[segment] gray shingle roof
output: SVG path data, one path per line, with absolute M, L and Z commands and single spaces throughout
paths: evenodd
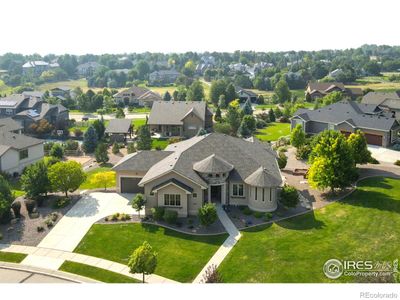
M 142 185 L 161 175 L 174 171 L 206 188 L 207 184 L 193 168 L 194 164 L 214 154 L 220 157 L 229 164 L 233 165 L 234 169 L 230 173 L 229 179 L 242 181 L 261 167 L 265 168 L 275 181 L 281 182 L 281 175 L 277 164 L 276 157 L 268 144 L 264 144 L 257 141 L 252 142 L 237 138 L 217 133 L 213 133 L 201 136 L 197 136 L 182 142 L 170 145 L 165 150 L 174 152 L 150 168 L 139 184 Z
M 105 133 L 119 133 L 124 134 L 129 133 L 132 125 L 131 124 L 132 120 L 128 119 L 111 119 L 105 130 Z
M 11 118 L 2 118 L 4 119 L 0 119 L 0 130 L 4 130 L 9 132 L 23 129 L 23 127 L 20 123 L 16 121 Z
M 206 114 L 210 113 L 208 109 L 205 101 L 195 101 L 191 102 L 177 101 L 158 101 L 154 102 L 149 116 L 148 123 L 150 125 L 183 125 L 183 118 L 191 111 L 197 115 L 203 122 L 206 118 Z
M 157 185 L 152 188 L 152 191 L 155 191 L 159 189 L 172 183 L 173 184 L 174 184 L 186 191 L 190 193 L 192 193 L 194 189 L 189 186 L 174 178 L 171 179 L 167 180 Z
M 254 172 L 245 179 L 244 182 L 249 185 L 257 187 L 277 187 L 281 185 L 282 181 L 278 179 L 271 174 L 270 174 L 268 169 L 261 167 Z
M 39 144 L 43 143 L 43 140 L 38 139 L 24 135 L 20 134 L 17 134 L 9 132 L 2 130 L 0 130 L 0 144 L 2 149 L 5 150 L 12 148 L 17 149 L 17 150 L 26 148 Z
M 395 91 L 397 92 L 370 92 L 363 97 L 361 103 L 366 104 L 372 104 L 384 106 L 394 109 L 400 109 L 400 91 Z
M 0 107 L 9 108 L 16 108 L 20 105 L 21 105 L 23 101 L 29 97 L 22 94 L 13 94 L 6 97 L 0 98 Z
M 196 171 L 202 173 L 224 173 L 229 172 L 233 169 L 233 165 L 230 164 L 218 156 L 214 154 L 213 154 L 208 157 L 198 162 L 194 163 L 193 168 Z
M 336 103 L 335 103 L 316 110 L 300 109 L 293 115 L 298 116 L 306 120 L 315 121 L 324 123 L 339 124 L 346 121 L 359 128 L 368 128 L 383 131 L 388 131 L 397 123 L 396 119 L 385 115 L 386 114 L 377 114 L 376 105 L 362 104 L 352 101 L 341 101 Z
M 113 170 L 118 171 L 132 171 L 132 170 L 140 172 L 147 172 L 152 166 L 172 153 L 168 151 L 153 151 L 145 150 L 129 154 L 126 156 L 116 164 L 113 168 Z

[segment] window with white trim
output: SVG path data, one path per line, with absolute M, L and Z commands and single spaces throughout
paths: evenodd
M 164 194 L 164 206 L 181 206 L 181 195 L 179 194 Z
M 335 125 L 330 123 L 328 125 L 328 130 L 335 130 Z
M 232 184 L 232 196 L 241 197 L 245 196 L 244 195 L 244 185 L 242 184 Z

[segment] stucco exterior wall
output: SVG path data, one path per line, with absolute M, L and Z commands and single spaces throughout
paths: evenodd
M 171 184 L 165 187 L 164 187 L 156 192 L 155 195 L 157 199 L 157 206 L 160 207 L 164 207 L 169 210 L 177 211 L 179 217 L 187 217 L 188 213 L 188 194 L 182 189 L 177 187 L 177 186 Z M 166 194 L 179 194 L 180 196 L 181 202 L 181 206 L 177 207 L 178 206 L 165 206 L 164 201 L 164 195 Z
M 249 188 L 249 203 L 248 205 L 252 210 L 264 212 L 271 212 L 276 210 L 277 208 L 277 192 L 276 188 L 262 188 L 258 187 L 258 188 L 252 186 L 250 187 Z M 256 198 L 256 188 L 257 190 L 257 201 Z
M 190 113 L 183 121 L 183 135 L 188 138 L 195 136 L 201 128 L 204 128 L 205 126 L 204 122 L 196 115 L 194 113 Z
M 22 160 L 19 159 L 19 151 L 11 148 L 2 155 L 1 160 L 1 171 L 6 172 L 12 174 L 16 172 L 18 173 L 22 173 L 23 169 L 28 166 L 44 157 L 44 148 L 42 143 L 28 148 L 28 157 Z
M 158 196 L 158 192 L 151 195 L 151 191 L 153 187 L 158 185 L 170 179 L 174 179 L 178 180 L 186 185 L 191 187 L 193 189 L 193 193 L 188 197 L 187 204 L 187 210 L 186 214 L 191 215 L 197 215 L 198 209 L 202 206 L 203 202 L 203 189 L 199 186 L 191 181 L 181 176 L 174 172 L 171 172 L 167 174 L 154 180 L 144 185 L 145 195 L 147 201 L 146 206 L 146 215 L 151 213 L 150 209 L 159 205 Z M 197 197 L 194 198 L 193 195 L 195 193 Z

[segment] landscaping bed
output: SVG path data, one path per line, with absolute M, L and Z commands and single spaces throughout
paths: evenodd
M 148 242 L 158 254 L 157 258 L 158 262 L 155 273 L 162 276 L 181 282 L 191 282 L 198 274 L 228 236 L 227 234 L 213 235 L 204 236 L 184 234 L 173 230 L 150 224 L 127 223 L 123 224 L 94 224 L 74 251 L 75 252 L 115 261 L 126 265 L 132 252 L 138 247 L 142 245 L 144 241 Z
M 26 207 L 24 198 L 20 197 L 15 200 L 21 202 L 21 216 L 19 219 L 15 218 L 8 224 L 0 224 L 0 232 L 2 236 L 0 243 L 33 246 L 37 246 L 41 241 L 65 214 L 81 197 L 79 194 L 71 194 L 69 204 L 65 203 L 60 203 L 67 206 L 56 208 L 54 205 L 56 201 L 63 201 L 65 195 L 57 194 L 52 194 L 45 199 L 42 206 L 36 208 L 36 213 L 31 214 L 29 215 Z M 57 218 L 53 213 L 57 212 Z M 46 223 L 50 224 L 49 227 Z
M 359 260 L 388 261 L 392 262 L 400 256 L 400 250 L 398 246 L 400 242 L 400 180 L 380 177 L 361 180 L 358 185 L 357 190 L 343 200 L 297 217 L 292 218 L 279 222 L 243 231 L 241 240 L 228 255 L 219 268 L 225 282 L 276 282 L 283 283 L 296 282 L 309 283 L 332 282 L 361 282 L 362 278 L 343 276 L 335 280 L 328 279 L 321 269 L 328 259 L 334 258 L 342 260 Z
M 130 277 L 117 273 L 103 269 L 80 263 L 69 261 L 68 260 L 63 263 L 59 269 L 61 271 L 67 272 L 86 277 L 106 283 L 140 283 L 140 281 Z

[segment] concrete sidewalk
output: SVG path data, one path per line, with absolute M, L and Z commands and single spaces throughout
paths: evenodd
M 193 283 L 202 283 L 206 272 L 209 267 L 212 266 L 218 267 L 219 266 L 241 237 L 241 235 L 239 231 L 230 219 L 226 213 L 223 209 L 221 204 L 217 204 L 217 213 L 219 218 L 229 235 L 229 236 L 217 251 L 203 268 L 194 280 Z
M 40 266 L 46 266 L 38 268 L 43 269 L 57 271 L 62 264 L 66 260 L 89 265 L 117 273 L 142 281 L 142 274 L 130 274 L 128 266 L 115 262 L 91 256 L 54 249 L 18 245 L 0 244 L 0 251 L 28 254 L 28 256 L 21 263 L 21 265 L 37 268 Z M 152 274 L 145 277 L 147 283 L 179 283 L 155 274 Z

